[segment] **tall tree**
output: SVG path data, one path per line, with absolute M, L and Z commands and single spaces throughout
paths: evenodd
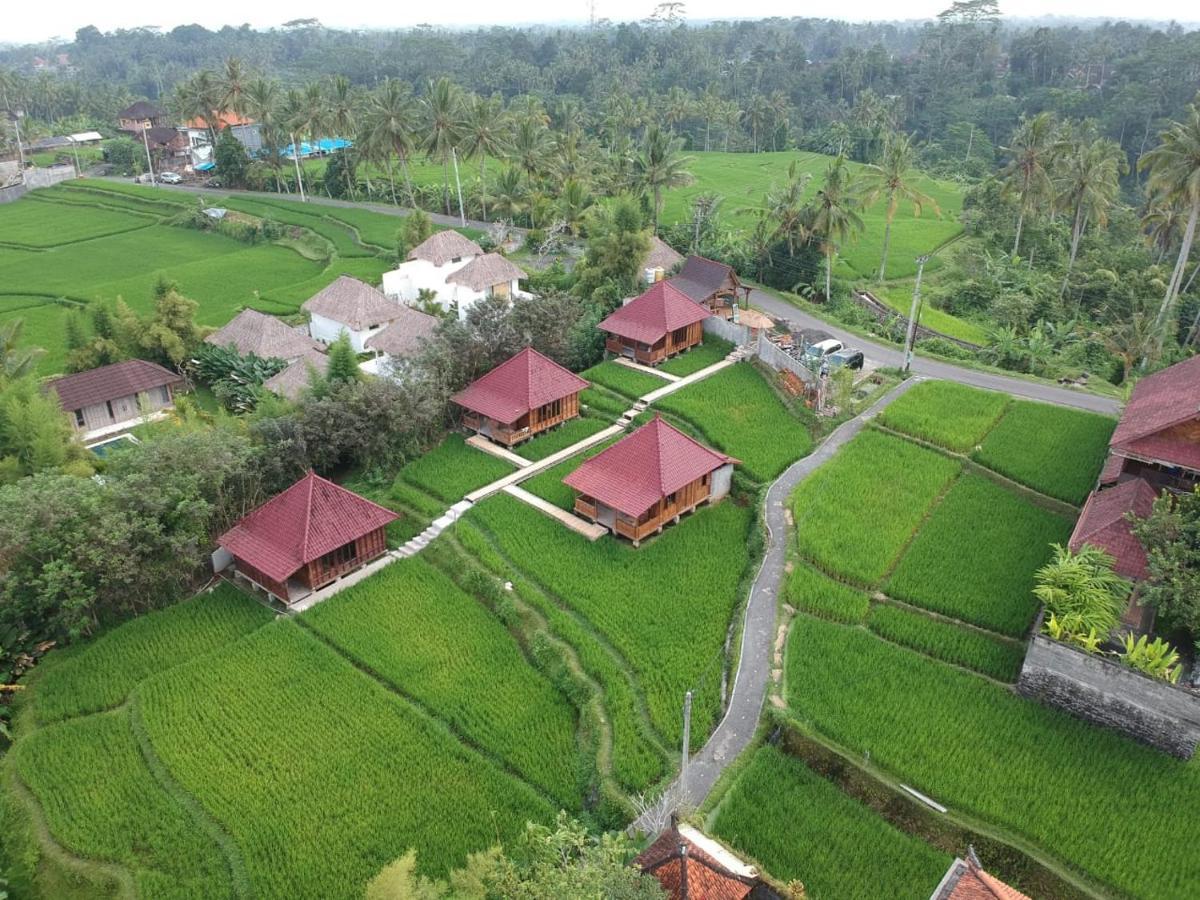
M 429 83 L 427 94 L 421 100 L 425 118 L 425 132 L 423 148 L 428 156 L 440 160 L 443 170 L 443 190 L 444 210 L 447 215 L 451 214 L 449 170 L 450 158 L 461 137 L 461 104 L 459 90 L 455 84 L 447 78 L 443 77 Z
M 45 352 L 39 348 L 17 346 L 21 340 L 24 324 L 22 319 L 12 319 L 0 323 L 0 387 L 7 381 L 18 379 L 33 373 L 39 359 Z
M 774 220 L 775 225 L 773 237 L 786 240 L 789 258 L 794 256 L 797 244 L 807 241 L 810 233 L 809 211 L 804 202 L 804 194 L 811 177 L 811 173 L 799 171 L 798 162 L 794 160 L 789 164 L 786 183 L 781 187 L 772 186 L 765 197 L 764 206 L 770 218 Z
M 241 60 L 235 57 L 231 57 L 226 59 L 217 80 L 218 87 L 221 97 L 221 106 L 225 109 L 240 114 L 245 114 L 245 96 L 249 80 L 248 74 Z
M 838 156 L 826 170 L 824 182 L 815 199 L 811 230 L 820 240 L 826 256 L 826 272 L 825 299 L 831 299 L 831 272 L 838 247 L 852 236 L 856 236 L 864 230 L 864 223 L 859 213 L 862 208 L 862 199 L 844 157 Z
M 886 143 L 879 163 L 867 165 L 863 171 L 864 205 L 869 206 L 881 199 L 885 199 L 885 226 L 880 265 L 877 280 L 881 282 L 885 279 L 892 224 L 896 213 L 901 203 L 906 202 L 912 205 L 915 216 L 920 217 L 925 206 L 932 206 L 936 215 L 940 216 L 940 209 L 935 201 L 916 187 L 915 150 L 910 137 L 905 134 L 893 134 Z
M 1072 216 L 1071 242 L 1068 263 L 1059 292 L 1060 297 L 1065 293 L 1075 262 L 1082 236 L 1089 224 L 1101 229 L 1107 226 L 1109 213 L 1119 197 L 1119 177 L 1128 172 L 1127 156 L 1115 142 L 1105 139 L 1073 140 L 1061 150 L 1059 163 L 1056 167 L 1057 206 Z
M 366 114 L 366 127 L 374 139 L 390 148 L 390 153 L 395 153 L 399 161 L 404 178 L 410 207 L 417 207 L 408 164 L 417 142 L 417 110 L 408 85 L 398 80 L 389 78 L 385 80 L 369 98 Z M 391 179 L 391 166 L 389 153 L 388 162 L 389 179 Z
M 1054 184 L 1050 173 L 1056 149 L 1055 135 L 1056 127 L 1052 113 L 1042 112 L 1032 118 L 1023 120 L 1014 134 L 1010 146 L 1005 149 L 1011 159 L 999 173 L 1005 194 L 1017 196 L 1018 214 L 1012 253 L 1013 257 L 1018 254 L 1023 227 L 1027 217 L 1040 206 L 1048 205 L 1054 195 Z
M 639 188 L 650 193 L 653 200 L 653 231 L 657 235 L 663 204 L 663 190 L 686 186 L 695 180 L 686 167 L 693 161 L 693 157 L 682 155 L 682 140 L 669 131 L 664 131 L 657 125 L 651 125 L 647 130 L 640 152 L 634 161 L 634 171 L 636 182 Z
M 480 199 L 483 219 L 487 220 L 487 202 L 486 167 L 488 158 L 499 158 L 504 152 L 507 145 L 508 123 L 503 114 L 502 100 L 498 95 L 486 98 L 473 95 L 466 104 L 466 110 L 462 125 L 462 144 L 464 155 L 469 158 L 479 158 L 479 170 Z

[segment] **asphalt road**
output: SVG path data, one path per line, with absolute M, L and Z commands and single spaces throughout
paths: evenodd
M 1116 414 L 1120 408 L 1119 400 L 1099 396 L 1082 390 L 1052 385 L 978 370 L 914 354 L 911 369 L 915 375 L 951 381 L 1044 402 L 1107 414 Z M 762 290 L 752 289 L 750 297 L 751 303 L 776 318 L 785 319 L 797 327 L 821 329 L 847 345 L 863 351 L 867 357 L 883 366 L 899 368 L 903 365 L 903 351 L 894 347 L 870 341 L 842 329 Z

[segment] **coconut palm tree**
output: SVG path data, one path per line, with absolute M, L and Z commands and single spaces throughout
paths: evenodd
M 301 139 L 319 131 L 324 114 L 324 105 L 320 96 L 319 85 L 311 84 L 303 91 L 294 88 L 287 91 L 280 108 L 280 126 L 286 129 L 291 141 L 296 174 L 301 200 L 306 202 L 302 170 L 300 163 L 301 151 Z M 317 89 L 314 96 L 313 87 Z
M 202 70 L 176 86 L 171 103 L 183 118 L 198 118 L 204 121 L 209 131 L 214 147 L 217 140 L 217 129 L 222 113 L 226 111 L 222 87 L 209 71 Z
M 527 117 L 523 117 L 518 121 L 508 148 L 509 158 L 529 179 L 535 179 L 541 174 L 551 147 L 551 140 L 544 124 Z
M 335 137 L 343 138 L 356 134 L 359 115 L 359 102 L 351 82 L 343 75 L 336 75 L 330 80 L 325 98 L 325 123 Z M 350 176 L 350 167 L 346 166 L 342 168 L 346 175 L 346 188 L 352 198 L 356 197 L 356 186 Z
M 893 134 L 886 142 L 879 163 L 864 166 L 862 177 L 864 191 L 864 206 L 870 206 L 881 199 L 886 199 L 885 210 L 885 224 L 880 265 L 876 280 L 882 282 L 885 277 L 892 224 L 900 204 L 906 202 L 912 205 L 915 216 L 920 217 L 925 206 L 930 206 L 940 218 L 941 212 L 937 202 L 919 190 L 914 179 L 915 149 L 909 136 L 905 134 Z
M 1082 236 L 1089 224 L 1101 228 L 1107 227 L 1109 213 L 1119 196 L 1119 176 L 1128 173 L 1128 165 L 1124 151 L 1119 145 L 1108 139 L 1074 140 L 1061 149 L 1056 175 L 1057 191 L 1057 207 L 1072 215 L 1072 234 L 1068 263 L 1060 289 L 1061 298 L 1065 293 L 1076 258 Z
M 1014 135 L 1010 147 L 1004 148 L 1011 160 L 998 174 L 1005 194 L 1017 196 L 1019 209 L 1012 255 L 1018 254 L 1023 227 L 1026 217 L 1041 205 L 1048 205 L 1054 194 L 1051 170 L 1057 146 L 1055 139 L 1055 123 L 1051 113 L 1043 112 L 1030 119 L 1023 119 Z
M 17 345 L 21 338 L 24 322 L 20 319 L 15 319 L 0 323 L 0 384 L 32 374 L 37 363 L 45 351 L 39 348 L 18 348 Z
M 486 163 L 489 157 L 498 159 L 506 150 L 509 127 L 505 117 L 501 98 L 497 94 L 487 99 L 473 94 L 466 104 L 462 127 L 462 146 L 465 158 L 478 158 L 481 207 L 483 220 L 487 219 Z
M 826 256 L 826 274 L 825 297 L 829 301 L 831 294 L 831 272 L 838 246 L 863 231 L 864 225 L 859 212 L 862 208 L 861 196 L 843 157 L 839 156 L 827 169 L 824 182 L 815 199 L 812 212 L 811 231 L 820 240 Z
M 449 164 L 451 156 L 460 140 L 461 118 L 461 102 L 457 86 L 445 76 L 430 82 L 427 93 L 421 100 L 425 121 L 425 133 L 422 145 L 427 157 L 439 159 L 443 168 L 443 196 L 446 215 L 451 213 L 449 179 Z
M 242 93 L 241 102 L 244 113 L 254 119 L 258 124 L 265 152 L 262 157 L 275 177 L 277 189 L 282 191 L 281 169 L 282 159 L 280 154 L 281 148 L 285 142 L 285 129 L 280 128 L 280 90 L 277 83 L 262 77 L 258 77 L 247 83 Z
M 398 157 L 405 183 L 410 207 L 417 208 L 408 164 L 417 143 L 417 109 L 408 84 L 388 77 L 370 96 L 365 114 L 366 130 L 377 141 L 391 149 L 387 157 L 387 168 L 394 198 L 395 190 L 390 157 L 392 152 Z
M 770 220 L 774 222 L 774 229 L 771 236 L 773 240 L 781 238 L 786 240 L 789 257 L 793 257 L 797 244 L 806 242 L 809 237 L 809 219 L 804 197 L 805 190 L 812 177 L 811 173 L 799 171 L 798 161 L 794 160 L 789 165 L 786 183 L 780 188 L 772 186 L 765 198 L 764 206 Z
M 596 202 L 584 183 L 574 178 L 569 178 L 562 184 L 558 197 L 556 213 L 572 236 L 578 235 L 580 226 L 588 209 Z
M 1148 247 L 1155 251 L 1156 263 L 1161 263 L 1167 253 L 1177 245 L 1185 218 L 1181 209 L 1176 204 L 1157 202 L 1152 202 L 1142 217 L 1142 222 Z
M 240 114 L 245 114 L 244 106 L 245 94 L 248 83 L 248 76 L 240 59 L 233 57 L 226 59 L 217 80 L 218 89 L 221 95 L 221 108 Z
M 1139 170 L 1149 170 L 1147 185 L 1152 195 L 1186 210 L 1187 220 L 1178 257 L 1155 322 L 1156 338 L 1155 350 L 1161 349 L 1194 240 L 1200 213 L 1200 105 L 1191 104 L 1183 122 L 1173 122 L 1167 130 L 1160 133 L 1160 144 L 1142 156 L 1138 163 Z
M 742 123 L 751 130 L 752 138 L 753 152 L 759 152 L 759 135 L 761 130 L 771 118 L 771 108 L 766 98 L 756 93 L 742 113 Z
M 528 198 L 522 171 L 512 167 L 505 167 L 499 174 L 494 185 L 493 212 L 497 218 L 515 222 L 525 213 L 528 207 Z
M 650 126 L 647 130 L 640 153 L 635 157 L 633 166 L 635 183 L 641 190 L 649 192 L 653 199 L 653 232 L 657 235 L 663 203 L 662 190 L 686 186 L 695 180 L 685 167 L 692 162 L 694 157 L 681 155 L 682 140 L 655 124 Z

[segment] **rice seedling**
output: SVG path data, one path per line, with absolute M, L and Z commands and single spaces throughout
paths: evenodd
M 769 745 L 757 749 L 749 766 L 739 776 L 720 805 L 713 824 L 714 833 L 737 850 L 754 858 L 777 880 L 802 880 L 812 900 L 923 897 L 932 892 L 951 862 L 950 856 L 903 832 L 808 768 L 804 763 Z
M 581 405 L 590 413 L 615 419 L 633 405 L 629 399 L 600 387 L 593 386 L 582 390 L 580 397 Z
M 1108 442 L 1116 423 L 1114 419 L 1096 414 L 1028 401 L 1016 401 L 993 429 L 973 456 L 978 462 L 1040 492 L 1080 506 L 1094 485 L 1107 451 Z
M 563 479 L 586 460 L 596 455 L 619 440 L 621 435 L 606 441 L 603 441 L 579 454 L 546 469 L 521 483 L 522 488 L 564 509 L 570 510 L 574 508 L 575 491 L 563 483 Z
M 868 627 L 875 633 L 892 642 L 918 651 L 939 660 L 969 668 L 1002 681 L 1015 682 L 1025 655 L 1025 645 L 1000 639 L 910 610 L 886 604 L 877 604 L 871 610 L 867 620 Z
M 787 579 L 786 598 L 794 607 L 824 618 L 851 624 L 861 623 L 867 615 L 870 604 L 868 597 L 860 591 L 830 578 L 802 562 L 795 562 Z
M 319 215 L 313 215 L 297 210 L 298 204 L 274 204 L 238 197 L 231 197 L 222 201 L 223 205 L 236 211 L 260 218 L 270 218 L 282 224 L 309 229 L 329 241 L 340 257 L 374 256 L 376 251 L 363 246 L 349 229 L 337 222 Z
M 813 443 L 807 428 L 790 413 L 756 368 L 748 364 L 738 364 L 724 369 L 711 376 L 667 396 L 655 404 L 665 412 L 681 417 L 694 426 L 709 444 L 741 461 L 740 469 L 751 479 L 759 483 L 773 480 L 793 462 L 809 453 Z
M 951 382 L 929 381 L 917 385 L 888 406 L 878 419 L 885 426 L 961 453 L 969 452 L 980 442 L 1002 416 L 1010 401 L 1006 395 L 980 390 Z
M 793 495 L 792 502 L 800 552 L 825 571 L 846 577 L 857 583 L 873 586 L 879 582 L 920 524 L 927 510 L 960 470 L 959 462 L 896 437 L 873 431 L 864 431 L 801 483 Z
M 515 452 L 523 458 L 533 461 L 541 460 L 608 427 L 612 422 L 592 417 L 583 416 L 568 421 L 550 431 L 541 434 L 515 448 Z
M 457 502 L 466 494 L 513 472 L 515 467 L 503 460 L 467 445 L 462 435 L 455 433 L 447 436 L 440 445 L 408 463 L 398 472 L 398 479 L 413 485 L 450 504 Z
M 661 363 L 659 369 L 667 373 L 683 377 L 697 372 L 726 358 L 734 347 L 734 343 L 715 336 L 706 334 L 703 339 L 703 344 Z
M 1038 603 L 1032 593 L 1035 571 L 1049 559 L 1051 543 L 1067 541 L 1073 523 L 1026 500 L 981 475 L 967 474 L 958 480 L 930 516 L 899 563 L 885 590 L 899 599 L 989 629 L 1013 636 L 1023 635 L 1035 615 Z
M 811 619 L 793 630 L 787 661 L 790 706 L 797 718 L 852 753 L 870 753 L 871 762 L 944 804 L 1026 838 L 1050 856 L 1087 871 L 1118 894 L 1176 900 L 1193 897 L 1200 878 L 1200 855 L 1182 852 L 1175 829 L 1163 827 L 1164 807 L 1137 798 L 1169 797 L 1173 809 L 1195 809 L 1200 803 L 1200 766 L 1178 760 L 1114 733 L 1022 698 L 1003 687 L 886 642 L 864 630 Z
M 576 713 L 563 696 L 525 659 L 512 636 L 489 611 L 422 558 L 411 558 L 397 563 L 305 613 L 302 622 L 459 731 L 553 795 L 566 808 L 579 808 L 581 763 L 576 738 Z
M 664 387 L 668 384 L 667 380 L 627 367 L 610 360 L 596 365 L 580 373 L 581 377 L 593 384 L 601 386 L 632 401 L 647 393 Z
M 155 225 L 155 220 L 148 216 L 98 207 L 85 207 L 27 200 L 6 205 L 0 213 L 0 243 L 40 249 L 67 245 L 115 234 L 143 229 Z

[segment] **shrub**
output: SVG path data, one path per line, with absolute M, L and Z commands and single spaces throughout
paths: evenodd
M 1101 549 L 1085 544 L 1077 553 L 1060 544 L 1054 544 L 1052 560 L 1037 571 L 1033 592 L 1053 618 L 1053 627 L 1048 623 L 1047 631 L 1058 639 L 1086 637 L 1094 643 L 1097 636 L 1102 639 L 1116 626 L 1130 592 L 1130 584 L 1113 571 L 1113 558 Z

